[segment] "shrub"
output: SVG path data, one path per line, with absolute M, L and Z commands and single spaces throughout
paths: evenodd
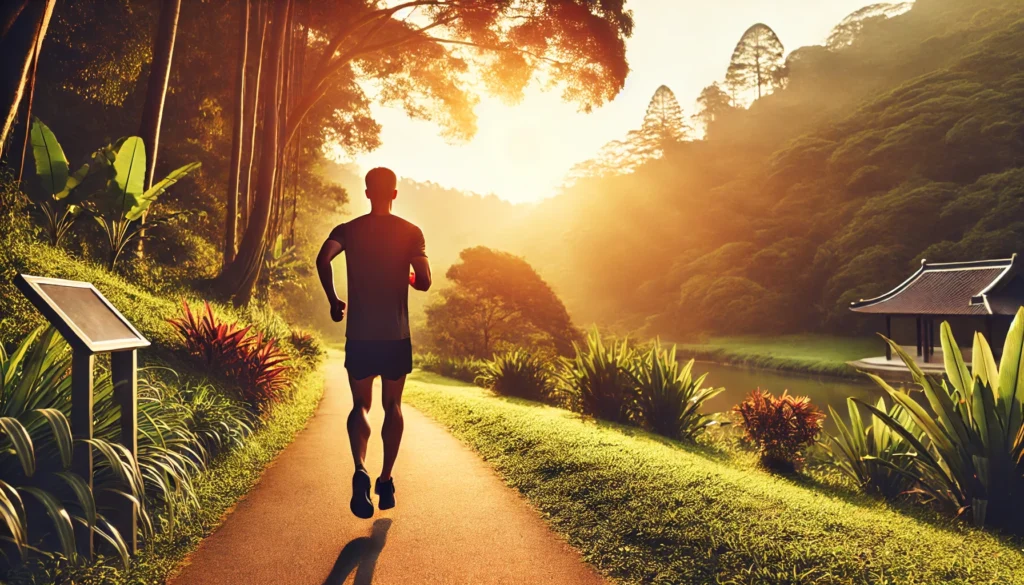
M 1001 362 L 997 366 L 988 342 L 979 332 L 974 337 L 972 370 L 968 369 L 948 323 L 941 325 L 941 343 L 945 360 L 945 375 L 939 383 L 925 375 L 910 356 L 889 339 L 889 344 L 905 363 L 926 398 L 927 408 L 905 392 L 896 390 L 876 376 L 871 376 L 897 404 L 907 410 L 909 420 L 901 420 L 865 403 L 865 407 L 906 441 L 916 454 L 909 471 L 917 482 L 920 494 L 960 514 L 969 514 L 976 526 L 988 525 L 1021 534 L 1024 530 L 1024 508 L 1018 502 L 1024 490 L 1024 470 L 1021 460 L 1024 449 L 1024 362 L 1024 310 L 1023 306 L 1017 313 L 1006 336 Z
M 291 344 L 299 358 L 308 363 L 313 364 L 319 361 L 325 352 L 319 339 L 311 333 L 299 330 L 295 330 L 291 332 L 290 339 Z
M 492 360 L 484 362 L 476 379 L 477 384 L 493 390 L 499 394 L 537 401 L 550 401 L 552 387 L 550 370 L 543 360 L 521 348 L 517 348 L 494 356 Z
M 879 416 L 871 415 L 870 421 L 866 424 L 855 401 L 851 398 L 847 400 L 850 423 L 846 424 L 830 406 L 829 411 L 837 426 L 837 436 L 830 435 L 824 446 L 835 466 L 865 492 L 876 494 L 889 498 L 895 498 L 911 489 L 914 483 L 910 471 L 915 455 L 910 443 L 901 435 L 888 426 Z M 884 398 L 880 398 L 874 408 L 887 414 L 889 418 L 898 422 L 905 429 L 916 429 L 907 410 L 897 404 L 887 409 Z M 919 440 L 923 438 L 919 430 L 913 433 Z
M 611 345 L 605 346 L 598 332 L 594 330 L 587 335 L 585 351 L 574 343 L 575 357 L 564 362 L 560 378 L 562 389 L 568 399 L 569 407 L 579 412 L 614 422 L 627 423 L 632 419 L 637 403 L 636 385 L 634 376 L 635 352 L 629 348 L 626 340 L 618 341 L 613 339 Z
M 466 382 L 473 383 L 477 377 L 484 362 L 470 358 L 456 357 L 438 357 L 432 354 L 427 354 L 419 359 L 419 365 L 423 370 L 433 372 L 443 376 Z
M 733 410 L 740 415 L 747 439 L 756 447 L 763 465 L 771 469 L 790 472 L 802 461 L 803 450 L 814 443 L 821 430 L 824 416 L 806 397 L 794 397 L 785 392 L 779 398 L 757 389 Z
M 289 359 L 287 354 L 278 347 L 274 338 L 266 338 L 262 332 L 253 332 L 251 327 L 240 328 L 236 323 L 226 323 L 216 317 L 209 303 L 204 303 L 204 313 L 199 315 L 193 313 L 187 302 L 182 301 L 183 315 L 179 318 L 168 320 L 182 338 L 187 352 L 206 366 L 237 385 L 242 399 L 259 412 L 265 412 L 268 407 L 280 400 L 289 383 L 288 374 L 291 367 L 284 365 Z
M 659 341 L 644 356 L 636 369 L 635 375 L 638 392 L 638 401 L 640 418 L 644 426 L 657 433 L 677 440 L 691 440 L 715 422 L 712 418 L 699 412 L 704 402 L 722 392 L 724 388 L 701 388 L 707 373 L 695 379 L 691 375 L 695 361 L 691 360 L 683 367 L 676 358 L 676 346 L 664 351 Z

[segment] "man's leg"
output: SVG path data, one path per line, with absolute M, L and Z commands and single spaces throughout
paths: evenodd
M 389 380 L 382 377 L 382 400 L 385 413 L 385 417 L 382 429 L 382 436 L 384 448 L 384 462 L 380 478 L 385 481 L 389 481 L 398 453 L 404 428 L 404 422 L 401 407 L 401 402 L 405 381 L 405 375 L 397 380 Z
M 374 375 L 360 380 L 354 379 L 350 374 L 350 385 L 352 393 L 353 406 L 347 421 L 347 426 L 353 458 L 357 468 L 364 467 L 367 445 L 371 432 L 368 416 L 372 401 L 372 388 Z

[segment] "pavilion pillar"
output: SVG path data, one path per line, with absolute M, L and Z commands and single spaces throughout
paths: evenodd
M 919 315 L 916 319 L 916 334 L 917 352 L 917 356 L 922 357 L 922 320 Z
M 891 316 L 886 314 L 885 319 L 885 324 L 886 338 L 890 340 L 892 339 L 891 324 Z M 892 356 L 892 350 L 890 345 L 887 341 L 885 345 L 886 355 L 886 360 L 891 362 Z

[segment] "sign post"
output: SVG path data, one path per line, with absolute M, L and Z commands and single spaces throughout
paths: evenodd
M 88 442 L 93 438 L 93 390 L 95 358 L 97 354 L 110 353 L 114 398 L 120 409 L 120 441 L 135 459 L 137 455 L 137 350 L 151 345 L 91 283 L 18 274 L 14 280 L 16 286 L 67 341 L 72 349 L 71 431 L 75 441 L 72 470 L 79 475 L 93 488 L 93 470 L 92 449 Z M 137 551 L 137 505 L 126 497 L 116 499 L 112 521 L 132 554 Z M 76 526 L 76 538 L 80 553 L 91 559 L 93 554 L 93 534 L 87 527 Z

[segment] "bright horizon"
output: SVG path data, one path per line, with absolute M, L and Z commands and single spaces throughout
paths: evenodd
M 515 203 L 535 202 L 556 194 L 571 166 L 593 157 L 606 142 L 623 137 L 629 130 L 639 127 L 649 101 L 657 87 L 664 84 L 673 90 L 687 118 L 694 113 L 696 97 L 705 86 L 723 79 L 733 48 L 745 29 L 760 21 L 775 29 L 788 52 L 800 47 L 823 43 L 834 26 L 852 12 L 874 2 L 861 0 L 725 0 L 714 3 L 698 3 L 691 9 L 682 8 L 686 0 L 628 0 L 636 21 L 633 37 L 628 40 L 627 54 L 631 70 L 624 89 L 614 101 L 589 114 L 580 113 L 575 105 L 562 102 L 558 90 L 545 92 L 532 85 L 521 103 L 511 106 L 484 94 L 477 109 L 479 131 L 473 139 L 460 145 L 447 143 L 434 123 L 409 119 L 400 108 L 372 107 L 382 127 L 382 146 L 374 152 L 355 157 L 353 162 L 364 171 L 375 166 L 390 166 L 400 177 L 480 194 L 492 194 Z

